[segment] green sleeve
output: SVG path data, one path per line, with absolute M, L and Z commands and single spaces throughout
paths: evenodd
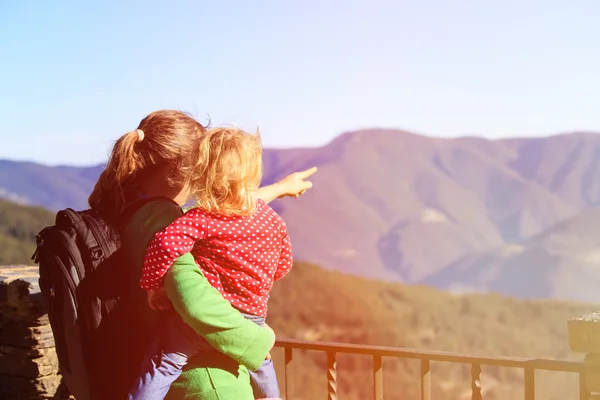
M 192 327 L 199 335 L 203 337 L 216 349 L 253 371 L 259 368 L 273 344 L 273 336 L 271 332 L 244 318 L 206 279 L 190 253 L 187 253 L 178 258 L 169 270 L 165 277 L 164 284 L 168 295 L 174 307 L 186 323 Z

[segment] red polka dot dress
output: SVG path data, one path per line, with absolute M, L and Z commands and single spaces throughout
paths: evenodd
M 262 200 L 258 200 L 256 212 L 251 216 L 244 217 L 236 216 L 230 217 L 208 213 L 198 208 L 191 209 L 163 230 L 157 233 L 147 249 L 140 285 L 145 290 L 158 290 L 168 269 L 180 255 L 191 252 L 209 282 L 237 309 L 248 314 L 266 317 L 267 305 L 273 283 L 287 274 L 292 266 L 292 254 L 291 243 L 285 223 L 277 213 Z

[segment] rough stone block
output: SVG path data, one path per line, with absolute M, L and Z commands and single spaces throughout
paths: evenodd
M 55 400 L 70 398 L 65 393 L 56 395 L 62 379 L 58 373 L 58 361 L 54 346 L 54 340 L 51 328 L 41 300 L 41 295 L 37 286 L 37 267 L 15 267 L 15 269 L 0 266 L 0 400 L 56 399 Z
M 29 349 L 17 348 L 9 346 L 0 346 L 0 374 L 4 374 L 9 375 L 32 378 L 54 374 L 57 372 L 58 360 L 54 348 L 39 349 L 35 348 Z
M 42 302 L 41 293 L 34 293 L 31 291 L 32 287 L 28 281 L 18 280 L 0 282 L 0 317 L 0 327 L 7 321 L 20 321 L 24 323 L 36 325 L 36 321 L 46 313 Z
M 24 377 L 34 379 L 40 376 L 50 375 L 56 373 L 58 369 L 58 361 L 55 349 L 30 349 L 30 350 L 7 346 L 0 347 L 0 374 Z
M 6 375 L 0 375 L 0 400 L 18 400 L 61 399 L 69 399 L 68 395 L 56 396 L 57 391 L 60 385 L 61 379 L 60 375 L 54 375 L 43 377 L 33 380 L 25 378 Z
M 11 345 L 9 346 L 29 348 L 33 347 L 40 348 L 47 348 L 54 347 L 54 339 L 51 327 L 48 323 L 37 326 L 28 326 L 17 322 L 9 321 L 0 328 L 0 344 Z M 39 320 L 40 325 L 43 321 Z

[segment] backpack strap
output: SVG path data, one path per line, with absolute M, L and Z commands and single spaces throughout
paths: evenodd
M 81 213 L 69 208 L 57 212 L 55 224 L 57 228 L 68 231 L 71 228 L 75 229 L 77 239 L 85 237 L 87 232 L 86 225 Z M 85 259 L 86 254 L 81 254 L 81 249 L 78 249 L 82 259 L 82 263 L 75 262 L 75 268 L 78 268 L 78 277 L 84 277 L 86 273 L 86 264 Z M 72 254 L 73 257 L 79 258 L 78 254 Z

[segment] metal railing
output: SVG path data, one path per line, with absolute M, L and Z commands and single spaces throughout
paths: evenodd
M 589 400 L 589 395 L 585 382 L 585 373 L 590 371 L 590 367 L 583 362 L 511 357 L 489 357 L 462 355 L 454 353 L 403 348 L 320 342 L 313 342 L 290 340 L 278 340 L 275 346 L 284 349 L 285 371 L 285 400 L 294 400 L 293 370 L 294 366 L 293 349 L 325 352 L 327 356 L 327 364 L 328 400 L 337 400 L 337 354 L 368 355 L 372 357 L 373 362 L 374 400 L 383 400 L 383 369 L 382 358 L 411 359 L 418 359 L 421 363 L 420 385 L 421 389 L 421 400 L 431 400 L 431 374 L 430 369 L 432 361 L 466 364 L 471 366 L 471 400 L 482 400 L 481 373 L 481 366 L 492 366 L 522 369 L 524 374 L 524 400 L 535 400 L 534 370 L 566 372 L 579 374 L 579 400 Z

